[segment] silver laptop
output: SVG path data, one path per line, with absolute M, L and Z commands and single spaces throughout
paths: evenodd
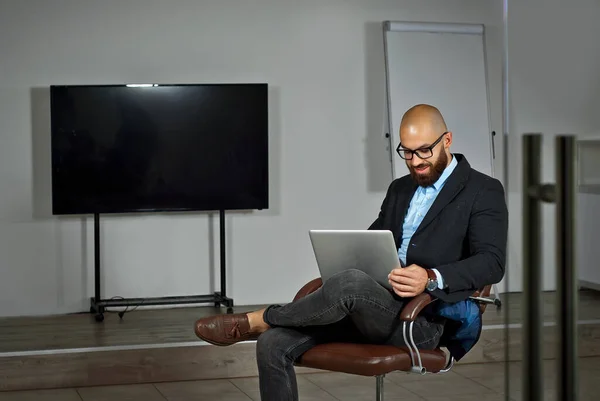
M 310 230 L 309 234 L 323 283 L 335 274 L 348 269 L 357 269 L 366 273 L 385 288 L 392 289 L 388 280 L 389 273 L 394 269 L 401 266 L 392 232 L 385 230 Z

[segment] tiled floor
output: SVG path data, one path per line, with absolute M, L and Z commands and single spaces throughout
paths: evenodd
M 260 401 L 257 378 L 164 383 L 124 386 L 95 387 L 71 389 L 0 393 L 0 401 L 201 401 Z M 490 363 L 486 364 L 458 365 L 448 374 L 420 376 L 402 373 L 392 373 L 385 378 L 385 399 L 389 401 L 478 401 L 482 400 L 491 401 L 507 400 L 505 393 L 505 365 L 501 363 Z M 298 375 L 300 401 L 369 401 L 374 400 L 375 379 L 334 373 Z M 580 401 L 588 401 L 597 400 L 600 389 L 600 358 L 580 358 L 579 363 L 579 379 Z M 522 367 L 520 363 L 510 363 L 509 367 L 510 389 L 510 400 L 521 400 Z M 555 401 L 553 388 L 557 377 L 554 361 L 544 361 L 544 375 L 545 401 Z

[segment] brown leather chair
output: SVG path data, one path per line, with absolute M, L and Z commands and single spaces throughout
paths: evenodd
M 419 374 L 448 372 L 454 364 L 453 357 L 447 358 L 446 353 L 440 348 L 433 350 L 419 350 L 415 345 L 412 333 L 413 323 L 423 308 L 435 300 L 428 294 L 422 293 L 410 301 L 403 309 L 399 317 L 403 321 L 404 339 L 408 347 L 398 347 L 387 345 L 378 345 L 339 343 L 331 343 L 319 345 L 309 350 L 296 362 L 296 366 L 358 375 L 376 377 L 376 401 L 383 401 L 383 380 L 386 374 L 396 371 L 414 372 Z M 475 293 L 471 298 L 477 301 L 482 312 L 485 310 L 487 304 L 495 304 L 500 307 L 499 299 L 490 299 L 491 286 L 487 286 L 481 290 Z M 294 300 L 299 299 L 315 291 L 323 284 L 319 277 L 307 283 L 296 295 Z

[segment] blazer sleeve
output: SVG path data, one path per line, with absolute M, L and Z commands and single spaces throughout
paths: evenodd
M 444 292 L 449 293 L 464 291 L 475 291 L 487 285 L 495 284 L 502 280 L 505 273 L 506 252 L 508 229 L 508 213 L 503 186 L 497 179 L 490 179 L 477 195 L 471 212 L 466 241 L 471 255 L 463 260 L 436 267 L 442 276 L 445 286 Z

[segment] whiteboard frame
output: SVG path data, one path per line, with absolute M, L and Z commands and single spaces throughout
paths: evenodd
M 387 99 L 388 133 L 391 169 L 393 178 L 399 178 L 396 173 L 394 159 L 395 153 L 392 136 L 398 133 L 392 132 L 393 128 L 391 105 L 392 102 L 390 90 L 390 77 L 388 53 L 388 41 L 387 36 L 388 32 L 416 32 L 439 33 L 447 33 L 473 35 L 481 35 L 482 45 L 483 57 L 487 106 L 487 112 L 489 143 L 489 149 L 491 161 L 491 176 L 496 178 L 495 163 L 496 158 L 494 137 L 492 133 L 491 109 L 490 98 L 488 63 L 485 28 L 484 24 L 462 23 L 415 22 L 415 21 L 383 21 L 384 57 Z
M 480 24 L 448 23 L 422 22 L 387 21 L 384 21 L 384 32 L 419 32 L 442 33 L 474 34 L 484 34 L 484 26 Z

